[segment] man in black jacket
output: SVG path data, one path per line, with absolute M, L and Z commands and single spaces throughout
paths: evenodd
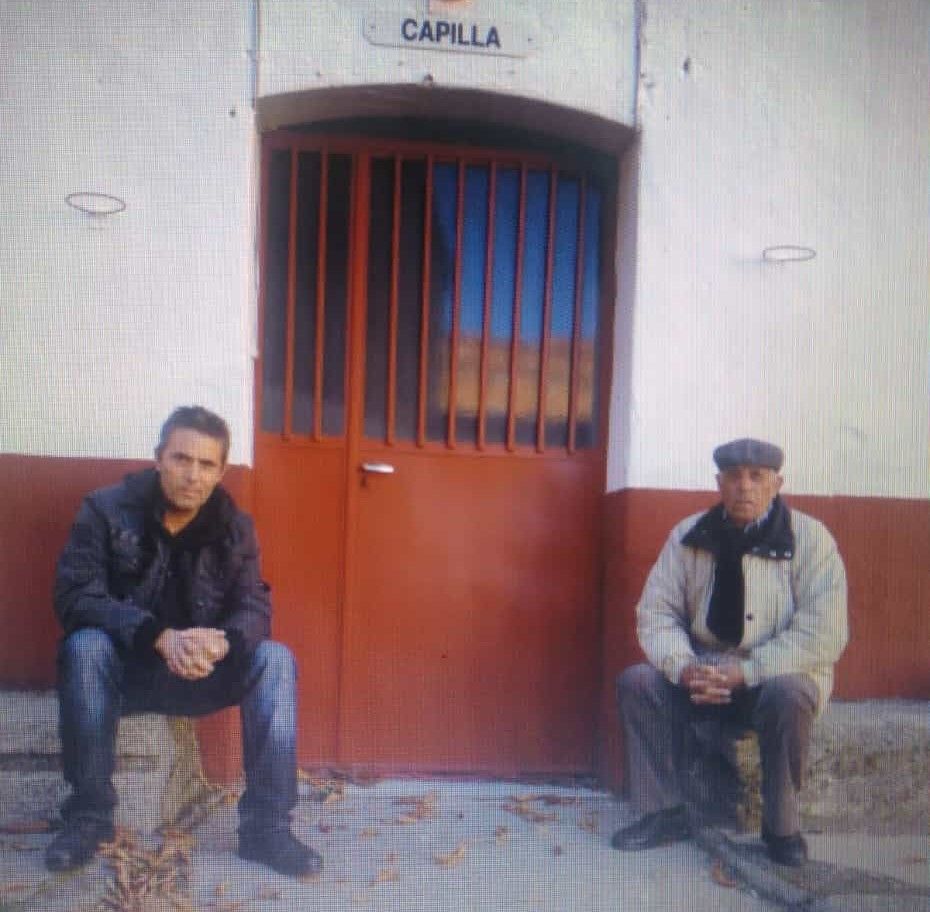
M 200 407 L 182 407 L 173 412 L 162 427 L 154 468 L 127 476 L 122 483 L 93 492 L 84 500 L 57 568 L 54 603 L 64 634 L 57 663 L 64 774 L 73 791 L 61 810 L 64 826 L 46 850 L 46 866 L 56 871 L 89 862 L 102 842 L 113 838 L 115 740 L 120 715 L 141 712 L 196 716 L 240 704 L 246 787 L 239 804 L 239 855 L 295 876 L 310 876 L 322 870 L 321 857 L 290 834 L 290 815 L 297 799 L 296 754 L 296 665 L 288 647 L 269 640 L 271 607 L 268 587 L 260 578 L 258 546 L 252 522 L 220 485 L 229 451 L 229 431 L 222 418 Z

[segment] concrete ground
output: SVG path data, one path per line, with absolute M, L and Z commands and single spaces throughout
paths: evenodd
M 367 786 L 340 784 L 327 801 L 305 781 L 295 817 L 294 832 L 321 851 L 326 868 L 318 882 L 298 882 L 236 856 L 236 813 L 233 805 L 224 804 L 193 831 L 188 905 L 159 904 L 156 890 L 139 910 L 192 909 L 215 912 L 247 910 L 393 910 L 441 912 L 507 910 L 511 912 L 597 912 L 706 910 L 744 912 L 790 908 L 784 897 L 766 892 L 766 885 L 731 884 L 732 868 L 715 865 L 704 844 L 690 842 L 643 853 L 621 854 L 609 848 L 609 836 L 630 817 L 627 809 L 606 792 L 483 781 L 386 780 Z M 835 896 L 803 893 L 808 909 L 893 909 L 897 912 L 930 908 L 930 836 L 925 832 L 906 835 L 809 834 L 814 872 L 842 874 Z M 101 857 L 79 872 L 53 876 L 46 871 L 41 857 L 51 835 L 16 832 L 15 819 L 0 813 L 0 909 L 68 912 L 123 907 L 102 904 L 115 869 Z M 152 849 L 157 845 L 157 800 L 147 776 L 121 774 L 119 822 Z M 745 835 L 732 843 L 772 875 L 752 837 Z M 23 795 L 40 783 L 23 784 Z
M 927 824 L 928 704 L 879 703 L 835 708 L 822 723 L 812 764 L 810 810 L 805 826 L 813 860 L 805 868 L 791 873 L 769 863 L 756 836 L 703 829 L 693 841 L 643 853 L 621 854 L 608 846 L 613 831 L 631 820 L 630 810 L 607 792 L 524 783 L 438 779 L 383 780 L 367 785 L 303 776 L 293 831 L 324 855 L 324 872 L 317 881 L 302 883 L 237 858 L 235 804 L 221 803 L 190 831 L 191 845 L 169 839 L 177 855 L 160 863 L 153 852 L 164 843 L 159 830 L 162 819 L 172 819 L 199 780 L 209 798 L 217 794 L 177 758 L 191 755 L 168 719 L 151 716 L 126 718 L 121 724 L 115 782 L 120 799 L 117 821 L 127 835 L 117 858 L 98 857 L 84 869 L 62 875 L 47 873 L 42 856 L 52 834 L 32 831 L 53 817 L 67 792 L 61 773 L 54 693 L 0 693 L 0 912 L 247 912 L 303 910 L 400 910 L 414 912 L 751 912 L 792 908 L 809 912 L 922 912 L 930 911 L 930 831 Z M 178 791 L 169 772 L 187 769 Z

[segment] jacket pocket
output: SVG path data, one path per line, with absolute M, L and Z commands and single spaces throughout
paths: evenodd
M 112 532 L 110 541 L 113 565 L 118 571 L 139 571 L 142 561 L 142 549 L 140 536 L 131 530 L 117 529 Z
M 137 533 L 126 529 L 118 529 L 111 532 L 110 543 L 111 559 L 109 565 L 111 587 L 118 597 L 126 597 L 139 582 L 143 574 L 144 562 L 141 539 Z
M 747 555 L 743 562 L 745 590 L 745 627 L 744 646 L 752 647 L 769 640 L 778 635 L 790 625 L 794 610 L 791 588 L 790 562 Z
M 209 626 L 216 622 L 222 615 L 225 603 L 225 591 L 221 577 L 213 574 L 209 574 L 197 571 L 191 596 L 191 607 L 194 623 L 199 626 L 204 625 Z

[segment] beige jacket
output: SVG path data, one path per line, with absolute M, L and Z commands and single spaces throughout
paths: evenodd
M 674 527 L 650 574 L 636 611 L 638 639 L 650 662 L 676 685 L 684 668 L 695 661 L 716 661 L 728 655 L 740 660 L 747 687 L 781 674 L 806 673 L 816 682 L 820 694 L 819 709 L 824 708 L 833 687 L 833 666 L 845 647 L 848 637 L 845 569 L 833 538 L 822 522 L 791 509 L 791 525 L 795 538 L 795 552 L 791 560 L 774 560 L 750 554 L 743 556 L 745 595 L 744 637 L 737 648 L 721 642 L 707 629 L 706 621 L 713 584 L 715 560 L 711 552 L 682 545 L 683 538 L 703 514 L 692 515 Z

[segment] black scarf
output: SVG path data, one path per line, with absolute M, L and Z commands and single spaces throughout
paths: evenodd
M 766 518 L 760 524 L 752 524 L 744 529 L 734 524 L 726 518 L 722 503 L 718 505 L 703 516 L 683 539 L 683 544 L 712 552 L 715 558 L 714 582 L 706 622 L 708 628 L 720 641 L 737 646 L 743 639 L 745 608 L 745 590 L 742 563 L 743 556 L 748 553 L 776 560 L 790 560 L 794 552 L 794 538 L 790 522 L 790 510 L 777 495 Z
M 162 628 L 182 629 L 193 625 L 192 602 L 195 564 L 198 553 L 204 547 L 222 536 L 225 525 L 225 493 L 218 486 L 190 523 L 173 536 L 162 524 L 167 505 L 157 477 L 150 495 L 147 532 L 154 546 L 159 541 L 168 549 L 167 570 L 158 608 L 158 618 Z

